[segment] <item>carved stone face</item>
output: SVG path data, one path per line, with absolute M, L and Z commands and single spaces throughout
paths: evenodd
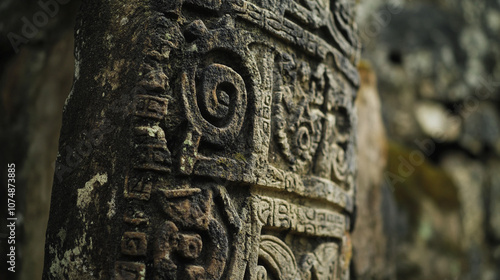
M 144 75 L 139 84 L 149 86 L 137 97 L 132 125 L 135 158 L 129 168 L 124 195 L 130 206 L 124 220 L 128 228 L 121 255 L 136 256 L 139 261 L 129 262 L 125 258 L 116 263 L 116 279 L 137 279 L 123 277 L 124 271 L 154 279 L 347 279 L 349 258 L 348 235 L 353 204 L 355 167 L 354 161 L 353 104 L 359 80 L 354 65 L 360 52 L 349 3 L 325 1 L 291 1 L 200 0 L 157 1 L 156 11 L 152 13 L 152 28 L 144 67 L 156 75 Z

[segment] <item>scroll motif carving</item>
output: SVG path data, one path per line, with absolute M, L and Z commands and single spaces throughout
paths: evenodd
M 249 123 L 248 99 L 255 94 L 257 77 L 258 73 L 245 41 L 249 36 L 234 28 L 234 23 L 231 17 L 227 16 L 221 19 L 214 30 L 208 30 L 201 20 L 196 20 L 187 25 L 185 35 L 196 49 L 187 51 L 193 62 L 183 69 L 179 78 L 183 104 L 187 120 L 189 125 L 180 155 L 180 171 L 185 174 L 196 173 L 195 164 L 201 165 L 198 172 L 206 173 L 206 168 L 217 167 L 209 160 L 214 159 L 219 162 L 227 162 L 227 168 L 236 168 L 246 163 L 237 161 L 219 152 L 210 155 L 201 153 L 200 150 L 208 150 L 204 147 L 214 145 L 221 149 L 232 145 L 235 152 L 243 155 L 249 153 L 241 147 L 249 133 L 242 129 L 245 123 Z M 229 172 L 220 169 L 212 171 L 225 173 L 227 177 L 231 176 Z
M 311 280 L 315 279 L 320 280 L 336 280 L 339 275 L 339 261 L 338 263 L 339 248 L 337 244 L 332 242 L 328 242 L 322 243 L 311 252 L 302 256 L 302 261 L 298 263 L 292 250 L 280 239 L 271 235 L 263 235 L 260 240 L 259 255 L 259 264 L 256 275 L 256 279 L 300 279 Z
M 184 93 L 184 105 L 187 109 L 192 120 L 192 125 L 201 132 L 203 139 L 211 143 L 222 145 L 225 143 L 234 141 L 241 128 L 246 110 L 247 96 L 244 82 L 240 75 L 229 67 L 221 64 L 214 63 L 201 70 L 199 78 L 201 85 L 195 87 L 199 89 L 195 93 L 188 90 L 189 85 L 184 85 L 187 89 Z M 183 77 L 183 82 L 187 81 L 187 78 Z
M 289 247 L 277 237 L 265 235 L 261 237 L 259 252 L 259 258 L 263 264 L 267 264 L 262 267 L 267 267 L 265 271 L 266 277 L 263 279 L 267 279 L 267 275 L 274 275 L 278 279 L 296 279 L 299 277 L 299 273 L 296 261 L 293 253 Z
M 350 1 L 318 1 L 173 0 L 153 0 L 150 23 L 153 28 L 145 40 L 144 63 L 139 70 L 130 130 L 132 159 L 125 181 L 123 193 L 127 206 L 123 216 L 124 226 L 119 260 L 115 267 L 115 275 L 146 275 L 145 279 L 347 279 L 350 250 L 346 237 L 351 228 L 350 217 L 354 209 L 354 101 L 359 80 L 355 66 L 360 51 Z

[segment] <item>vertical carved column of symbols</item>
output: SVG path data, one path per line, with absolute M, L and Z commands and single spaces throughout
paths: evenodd
M 257 184 L 266 185 L 266 175 L 268 163 L 269 149 L 271 134 L 271 117 L 272 113 L 271 109 L 272 101 L 272 89 L 273 83 L 272 78 L 273 64 L 275 53 L 269 45 L 263 44 L 254 44 L 251 49 L 252 52 L 256 60 L 262 62 L 258 64 L 260 75 L 260 90 L 258 94 L 255 94 L 256 114 L 254 122 L 253 135 L 252 143 L 259 143 L 254 145 L 254 149 L 252 154 L 252 158 L 255 162 L 254 174 L 252 174 L 253 178 Z
M 115 279 L 119 280 L 126 279 L 144 279 L 146 275 L 146 266 L 150 244 L 148 235 L 150 218 L 145 210 L 150 207 L 145 203 L 150 201 L 152 192 L 157 189 L 159 182 L 159 176 L 169 174 L 172 162 L 170 150 L 167 145 L 166 136 L 161 122 L 167 117 L 169 102 L 167 95 L 170 91 L 168 77 L 165 72 L 162 65 L 168 57 L 169 43 L 164 41 L 158 51 L 149 46 L 144 49 L 144 62 L 137 73 L 139 79 L 132 92 L 134 100 L 131 122 L 131 135 L 132 157 L 125 183 L 123 195 L 127 202 L 123 220 L 126 228 L 121 237 L 120 255 L 124 260 L 115 262 Z M 156 39 L 152 36 L 145 39 L 150 43 Z

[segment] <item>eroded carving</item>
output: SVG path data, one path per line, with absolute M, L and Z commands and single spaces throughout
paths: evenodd
M 263 263 L 266 272 L 264 273 L 259 270 L 260 274 L 273 275 L 277 279 L 297 279 L 299 276 L 299 272 L 294 254 L 286 244 L 278 238 L 270 235 L 263 235 L 260 240 L 259 255 L 259 261 Z
M 297 205 L 281 199 L 266 197 L 256 197 L 254 201 L 254 206 L 258 219 L 262 226 L 267 226 L 277 228 L 284 230 L 290 230 L 299 233 L 316 236 L 325 236 L 342 238 L 346 227 L 344 216 L 336 212 Z
M 167 111 L 168 99 L 149 95 L 137 95 L 136 98 L 136 108 L 135 115 L 137 116 L 150 118 L 157 119 L 163 119 L 166 115 Z
M 282 279 L 327 280 L 344 279 L 340 277 L 339 261 L 339 246 L 333 242 L 326 242 L 322 243 L 309 253 L 302 255 L 300 263 L 296 259 L 295 255 L 287 244 L 277 237 L 270 235 L 262 235 L 259 248 L 259 265 L 256 270 L 257 271 L 255 279 Z
M 149 200 L 152 188 L 152 182 L 148 181 L 148 179 L 146 178 L 139 178 L 141 179 L 134 178 L 128 179 L 127 177 L 126 186 L 126 187 L 124 191 L 124 196 L 127 198 L 135 198 L 143 200 Z
M 121 252 L 126 255 L 135 256 L 146 256 L 147 248 L 147 243 L 146 234 L 141 232 L 125 232 L 122 238 L 121 248 Z
M 115 267 L 115 275 L 114 275 L 116 280 L 139 280 L 144 279 L 144 278 L 146 274 L 146 268 L 144 264 L 143 263 L 129 262 L 116 262 Z
M 131 119 L 131 145 L 134 158 L 130 165 L 123 193 L 129 207 L 122 218 L 125 224 L 120 255 L 123 260 L 133 256 L 137 261 L 134 265 L 117 262 L 117 269 L 127 268 L 132 273 L 147 263 L 147 279 L 290 279 L 324 280 L 348 278 L 350 216 L 354 208 L 354 101 L 359 80 L 355 67 L 360 50 L 350 1 L 311 1 L 179 0 L 171 1 L 154 1 L 150 22 L 154 29 L 145 40 L 144 62 L 139 69 L 133 115 Z
M 279 62 L 279 67 L 274 74 L 276 76 L 275 80 L 273 120 L 274 132 L 275 140 L 282 154 L 293 171 L 304 173 L 309 169 L 307 165 L 312 164 L 312 160 L 322 136 L 323 119 L 324 115 L 321 111 L 310 106 L 311 102 L 311 96 L 305 91 L 303 87 L 308 84 L 311 73 L 310 67 L 307 63 L 303 62 L 297 66 L 293 60 L 288 54 L 281 57 L 286 60 Z M 289 79 L 288 83 L 283 80 Z
M 225 267 L 228 255 L 228 246 L 227 233 L 213 215 L 213 195 L 211 191 L 203 191 L 199 189 L 179 189 L 175 190 L 162 190 L 163 197 L 158 199 L 167 221 L 157 230 L 154 257 L 155 279 L 220 279 Z
M 146 215 L 144 211 L 138 209 L 133 206 L 132 206 L 126 210 L 123 217 L 124 221 L 129 224 L 137 226 L 142 225 L 146 225 L 149 223 L 149 219 Z
M 335 280 L 338 272 L 338 260 L 339 248 L 337 244 L 331 242 L 327 242 L 320 245 L 315 249 L 313 253 L 309 253 L 304 256 L 303 265 L 302 264 L 303 269 L 310 272 L 306 278 L 307 279 L 330 280 Z

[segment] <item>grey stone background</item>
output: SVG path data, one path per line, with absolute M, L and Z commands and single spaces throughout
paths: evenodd
M 360 71 L 363 82 L 357 102 L 359 119 L 359 140 L 358 216 L 353 238 L 354 247 L 352 279 L 475 279 L 500 280 L 500 0 L 442 0 L 430 1 L 422 0 L 402 1 L 358 0 L 358 25 L 364 46 Z M 63 104 L 71 88 L 74 67 L 73 48 L 73 23 L 80 1 L 74 0 L 59 5 L 59 10 L 44 23 L 40 17 L 34 33 L 23 36 L 23 17 L 33 23 L 34 16 L 45 10 L 35 1 L 21 0 L 2 0 L 0 7 L 0 166 L 14 161 L 17 172 L 17 262 L 15 275 L 6 272 L 5 218 L 0 219 L 0 279 L 40 279 L 43 263 L 44 240 Z M 10 31 L 26 38 L 15 53 L 8 36 Z M 6 186 L 2 183 L 0 192 L 1 210 L 5 216 Z M 6 168 L 0 174 L 0 182 L 6 182 Z
M 362 56 L 366 65 L 362 67 L 372 76 L 368 83 L 380 96 L 381 116 L 385 129 L 386 140 L 374 140 L 369 143 L 360 142 L 360 158 L 358 207 L 373 210 L 359 215 L 355 238 L 354 268 L 358 279 L 500 279 L 500 53 L 500 1 L 443 0 L 429 1 L 370 0 L 359 1 L 357 18 L 364 47 Z M 377 146 L 387 158 L 387 165 L 378 186 L 366 184 L 367 168 L 362 165 Z M 364 127 L 360 118 L 360 137 L 380 132 L 373 126 Z M 374 254 L 374 244 L 384 244 L 385 254 Z M 384 162 L 379 160 L 372 163 L 372 168 Z M 366 95 L 363 88 L 359 96 Z M 375 232 L 372 238 L 367 232 Z M 373 75 L 377 76 L 378 86 Z

